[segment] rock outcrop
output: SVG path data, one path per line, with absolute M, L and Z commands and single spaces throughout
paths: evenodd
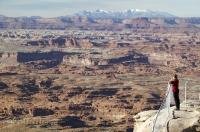
M 185 108 L 183 104 L 180 106 L 182 106 L 180 111 L 176 111 L 174 107 L 171 107 L 170 110 L 173 111 L 171 116 L 172 118 L 167 121 L 167 123 L 166 127 L 159 131 L 176 132 L 196 132 L 200 131 L 200 109 L 199 105 L 195 107 L 189 107 L 189 106 Z M 153 123 L 155 119 L 155 116 L 157 112 L 157 110 L 148 110 L 150 111 L 145 111 L 141 112 L 134 116 L 135 122 L 134 132 L 143 132 L 141 131 L 148 132 L 152 132 L 153 128 Z M 167 117 L 163 117 L 163 119 L 165 118 Z M 161 118 L 158 119 L 162 119 L 162 116 Z M 193 106 L 192 104 L 191 106 Z
M 17 53 L 0 53 L 0 65 L 1 65 L 0 69 L 3 67 L 13 66 L 17 66 L 18 65 L 17 58 Z

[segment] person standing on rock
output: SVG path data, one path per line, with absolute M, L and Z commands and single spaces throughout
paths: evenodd
M 178 76 L 175 74 L 173 78 L 169 83 L 170 85 L 171 83 L 172 89 L 172 90 L 175 102 L 176 108 L 176 110 L 180 110 L 180 106 L 179 91 L 179 83 Z

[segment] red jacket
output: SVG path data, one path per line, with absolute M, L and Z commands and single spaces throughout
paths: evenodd
M 177 79 L 175 79 L 171 81 L 170 80 L 170 84 L 172 84 L 172 89 L 173 93 L 175 93 L 179 92 L 179 80 Z

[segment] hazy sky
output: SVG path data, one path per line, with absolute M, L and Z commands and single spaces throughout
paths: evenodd
M 168 12 L 177 16 L 185 17 L 192 16 L 200 17 L 200 0 L 0 0 L 0 14 L 10 16 L 37 16 L 50 17 L 66 15 L 75 13 L 76 12 L 83 10 L 94 10 L 98 9 L 120 11 L 120 10 L 131 9 L 146 9 L 164 11 Z

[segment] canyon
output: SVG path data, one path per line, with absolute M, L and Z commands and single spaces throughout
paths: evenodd
M 200 64 L 200 34 L 198 26 L 199 22 L 198 18 L 142 18 L 124 19 L 119 22 L 110 19 L 102 20 L 91 20 L 82 16 L 69 18 L 65 17 L 48 19 L 38 17 L 32 18 L 13 18 L 1 16 L 0 23 L 0 105 L 0 127 L 2 131 L 18 130 L 21 131 L 124 131 L 132 131 L 137 120 L 132 117 L 144 110 L 157 110 L 161 104 L 165 94 L 167 84 L 174 73 L 178 74 L 180 81 L 180 96 L 182 101 L 184 97 L 184 87 L 185 81 L 189 78 L 193 80 L 191 86 L 199 86 Z M 191 97 L 199 96 L 194 93 Z

